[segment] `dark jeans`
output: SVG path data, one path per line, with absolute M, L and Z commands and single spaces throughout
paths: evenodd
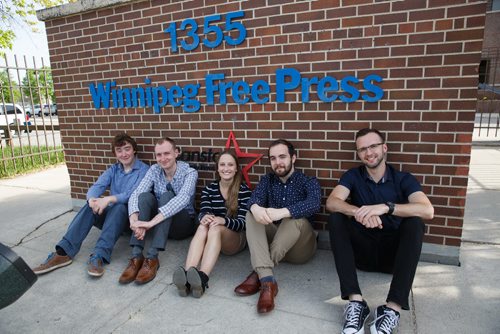
M 342 299 L 346 300 L 352 294 L 361 294 L 357 277 L 356 268 L 366 271 L 374 271 L 394 274 L 393 276 L 387 300 L 398 304 L 405 310 L 409 310 L 408 297 L 413 281 L 421 251 L 425 226 L 421 219 L 417 217 L 410 217 L 402 220 L 399 229 L 394 230 L 360 228 L 359 223 L 345 215 L 338 213 L 334 213 L 329 216 L 328 224 L 330 235 L 331 248 L 333 252 L 336 267 L 339 278 Z
M 146 232 L 146 236 L 152 235 L 151 248 L 155 248 L 164 252 L 166 244 L 168 238 L 179 240 L 184 239 L 194 234 L 196 228 L 195 219 L 188 214 L 187 210 L 182 210 L 172 217 L 167 218 Z M 144 221 L 148 221 L 158 214 L 158 208 L 166 204 L 175 196 L 173 192 L 167 190 L 161 197 L 158 202 L 156 198 L 152 193 L 143 193 L 139 195 L 138 203 L 139 205 L 139 220 Z M 138 246 L 144 249 L 145 241 L 146 237 L 142 240 L 138 240 L 133 233 L 130 240 L 130 247 Z

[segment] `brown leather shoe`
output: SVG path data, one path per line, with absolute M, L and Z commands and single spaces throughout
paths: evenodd
M 257 311 L 260 313 L 266 313 L 272 311 L 274 308 L 274 299 L 278 292 L 278 286 L 276 282 L 266 282 L 261 284 L 260 295 L 259 300 L 257 306 Z
M 119 279 L 119 283 L 123 284 L 127 284 L 130 283 L 135 280 L 136 277 L 139 271 L 142 266 L 144 261 L 144 257 L 142 255 L 139 257 L 135 257 L 130 259 L 127 267 L 121 275 Z
M 247 296 L 255 294 L 255 293 L 259 292 L 260 286 L 260 281 L 258 276 L 256 272 L 252 270 L 252 273 L 239 285 L 234 289 L 234 292 L 238 295 L 243 296 Z
M 145 284 L 151 281 L 155 278 L 157 271 L 159 267 L 159 262 L 158 258 L 146 258 L 144 261 L 142 266 L 138 273 L 136 278 L 135 281 L 136 284 Z

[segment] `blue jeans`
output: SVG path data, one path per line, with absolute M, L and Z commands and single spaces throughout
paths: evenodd
M 92 210 L 87 203 L 77 214 L 71 223 L 65 235 L 56 247 L 61 247 L 73 259 L 79 251 L 83 242 L 93 225 L 102 229 L 101 234 L 95 246 L 93 254 L 102 257 L 106 263 L 110 263 L 112 250 L 116 242 L 125 229 L 129 226 L 128 209 L 126 204 L 115 204 L 107 207 L 101 215 L 94 214 Z

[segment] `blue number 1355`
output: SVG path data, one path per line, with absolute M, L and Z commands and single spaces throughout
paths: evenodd
M 223 17 L 218 14 L 205 17 L 203 21 L 203 34 L 205 37 L 202 41 L 205 46 L 209 48 L 215 48 L 221 45 L 223 40 L 228 44 L 233 46 L 241 44 L 245 40 L 247 33 L 245 26 L 240 22 L 233 22 L 236 19 L 245 17 L 242 11 L 227 13 L 225 16 L 225 23 L 222 28 L 216 23 L 223 21 Z M 195 20 L 190 18 L 182 21 L 178 30 L 186 32 L 186 37 L 180 41 L 180 45 L 183 50 L 190 51 L 195 49 L 199 46 L 200 40 L 198 33 L 198 25 Z M 176 22 L 171 22 L 168 27 L 163 31 L 171 36 L 171 46 L 172 52 L 177 52 L 179 43 L 177 33 L 177 27 Z M 230 31 L 236 31 L 235 38 L 230 35 Z

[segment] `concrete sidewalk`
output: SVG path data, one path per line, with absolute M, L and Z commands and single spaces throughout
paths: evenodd
M 92 278 L 86 274 L 86 261 L 100 233 L 94 228 L 84 243 L 81 251 L 72 265 L 40 277 L 33 287 L 15 303 L 0 311 L 0 333 L 196 333 L 262 333 L 271 331 L 278 333 L 341 333 L 344 301 L 339 298 L 339 286 L 331 251 L 319 250 L 313 260 L 303 266 L 280 264 L 276 269 L 279 291 L 274 312 L 263 316 L 256 313 L 257 296 L 239 297 L 234 295 L 233 288 L 251 271 L 248 249 L 233 257 L 221 256 L 211 276 L 207 293 L 200 299 L 179 297 L 171 281 L 172 272 L 179 265 L 183 264 L 190 241 L 169 241 L 166 251 L 160 255 L 161 266 L 157 278 L 145 286 L 129 285 L 124 287 L 118 283 L 118 278 L 125 266 L 129 255 L 128 238 L 122 237 L 117 243 L 111 264 L 107 266 L 105 275 L 99 279 Z M 500 177 L 497 172 L 500 164 L 500 148 L 490 147 L 473 148 L 460 267 L 420 262 L 411 295 L 412 311 L 402 313 L 399 333 L 500 333 L 498 310 L 500 306 L 500 272 L 497 268 L 500 258 L 500 221 L 496 209 L 500 199 Z M 71 211 L 69 179 L 65 165 L 25 176 L 0 181 L 0 242 L 9 246 L 31 266 L 41 263 L 63 235 L 75 213 Z M 389 287 L 390 275 L 359 272 L 359 279 L 364 295 L 372 309 L 384 302 Z

